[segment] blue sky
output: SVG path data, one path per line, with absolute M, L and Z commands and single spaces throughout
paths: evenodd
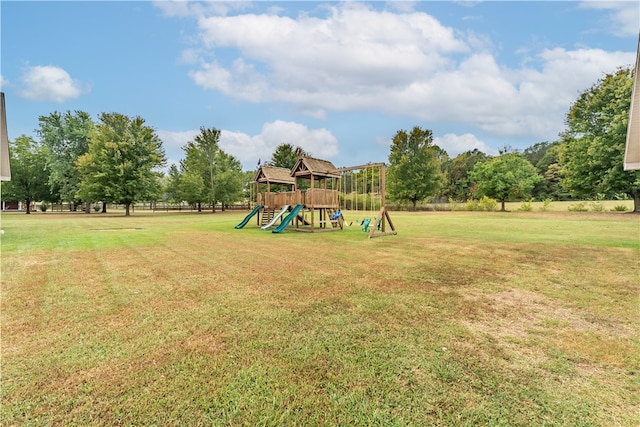
M 475 147 L 491 155 L 506 145 L 520 150 L 539 142 L 556 140 L 564 127 L 565 115 L 577 96 L 606 74 L 634 64 L 640 28 L 640 1 L 593 2 L 450 1 L 329 2 L 317 1 L 194 2 L 178 1 L 44 2 L 0 1 L 1 33 L 0 83 L 6 99 L 9 138 L 35 134 L 39 116 L 57 112 L 84 110 L 95 119 L 104 111 L 143 117 L 161 138 L 170 164 L 184 158 L 181 147 L 204 127 L 221 129 L 221 147 L 240 160 L 245 170 L 254 170 L 259 159 L 266 162 L 280 143 L 299 145 L 314 156 L 332 161 L 337 167 L 387 161 L 391 139 L 398 130 L 418 126 L 433 130 L 435 142 L 453 156 Z

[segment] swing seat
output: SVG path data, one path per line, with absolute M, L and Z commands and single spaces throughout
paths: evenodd
M 369 232 L 369 227 L 371 220 L 370 218 L 365 218 L 362 223 L 363 229 L 362 227 L 362 231 L 367 232 Z

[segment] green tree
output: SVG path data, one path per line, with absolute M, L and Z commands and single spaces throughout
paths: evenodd
M 221 202 L 223 211 L 227 205 L 234 203 L 242 198 L 243 180 L 243 176 L 241 164 L 236 158 L 220 150 L 217 157 L 217 167 L 215 195 L 215 200 Z
M 196 136 L 194 140 L 187 143 L 183 148 L 186 154 L 185 158 L 181 162 L 182 179 L 186 179 L 186 174 L 190 175 L 186 182 L 180 187 L 184 190 L 188 189 L 185 200 L 198 205 L 198 210 L 201 211 L 201 201 L 207 201 L 212 207 L 212 211 L 215 212 L 215 205 L 220 201 L 223 206 L 236 201 L 242 197 L 242 174 L 240 162 L 219 148 L 220 131 L 214 128 L 208 129 L 203 127 L 200 134 Z M 202 192 L 198 190 L 199 182 L 192 175 L 200 175 L 205 188 Z M 198 201 L 193 199 L 199 197 Z
M 545 156 L 550 147 L 553 145 L 547 141 L 536 143 L 535 144 L 523 150 L 522 156 L 530 162 L 533 166 L 537 168 L 539 164 Z M 538 173 L 543 173 L 546 168 L 542 170 L 538 169 Z
M 198 201 L 199 206 L 202 201 L 208 201 L 212 207 L 212 211 L 215 212 L 216 193 L 215 186 L 216 182 L 215 177 L 217 173 L 216 167 L 217 157 L 220 150 L 219 146 L 220 130 L 213 128 L 200 127 L 200 133 L 193 140 L 188 142 L 183 148 L 186 154 L 186 158 L 182 161 L 182 169 L 191 173 L 200 173 L 207 188 L 207 191 L 202 200 Z
M 528 160 L 537 170 L 540 175 L 544 177 L 544 179 L 537 183 L 532 192 L 532 197 L 541 200 L 549 197 L 549 191 L 550 183 L 546 181 L 547 171 L 550 165 L 550 162 L 557 162 L 557 158 L 553 159 L 552 153 L 557 153 L 557 150 L 553 150 L 552 147 L 557 146 L 557 142 L 552 144 L 547 141 L 543 141 L 526 148 L 522 153 L 522 157 Z M 551 173 L 549 176 L 554 177 Z
M 165 187 L 165 196 L 166 200 L 172 203 L 180 203 L 184 200 L 181 196 L 180 189 L 181 174 L 178 168 L 175 164 L 172 164 L 169 169 Z
M 478 149 L 474 149 L 460 154 L 454 158 L 448 161 L 447 174 L 447 181 L 448 185 L 447 192 L 450 197 L 457 201 L 463 202 L 471 199 L 473 195 L 469 175 L 477 163 L 486 161 L 489 157 Z
M 89 200 L 101 200 L 125 204 L 125 216 L 130 216 L 130 205 L 138 201 L 147 200 L 158 195 L 159 175 L 157 169 L 165 164 L 165 156 L 161 141 L 152 128 L 145 125 L 145 121 L 140 117 L 133 118 L 117 113 L 102 113 L 99 118 L 100 122 L 91 136 L 87 153 L 81 156 L 77 163 L 81 176 L 80 187 L 78 193 L 81 198 Z
M 563 145 L 559 140 L 548 145 L 543 155 L 534 165 L 538 171 L 545 179 L 537 184 L 532 193 L 534 197 L 540 200 L 549 198 L 556 200 L 567 200 L 570 196 L 561 184 L 561 171 L 560 156 L 563 149 Z
M 288 169 L 292 169 L 295 165 L 299 157 L 307 157 L 311 154 L 308 153 L 299 146 L 295 147 L 291 144 L 283 143 L 277 146 L 271 158 L 267 163 L 269 166 L 280 167 Z
M 201 202 L 207 198 L 207 188 L 201 173 L 192 171 L 187 171 L 182 173 L 179 182 L 180 198 L 185 201 L 190 205 L 197 206 L 199 213 L 201 210 Z
M 48 181 L 53 194 L 58 194 L 58 200 L 69 202 L 71 207 L 75 204 L 79 187 L 80 175 L 77 168 L 77 159 L 87 152 L 90 135 L 95 126 L 88 113 L 81 111 L 77 111 L 73 114 L 68 110 L 65 114 L 54 112 L 47 116 L 40 116 L 37 132 L 42 142 L 48 149 L 47 168 L 49 172 Z
M 433 143 L 432 131 L 415 126 L 409 134 L 404 130 L 398 131 L 392 140 L 387 178 L 387 185 L 389 197 L 395 201 L 410 201 L 415 211 L 417 203 L 437 193 L 443 180 L 443 176 L 441 164 L 441 149 Z
M 2 189 L 3 199 L 13 199 L 26 202 L 26 213 L 30 214 L 32 201 L 50 201 L 52 197 L 47 184 L 48 178 L 46 167 L 48 152 L 47 148 L 30 137 L 23 135 L 9 143 L 9 155 L 11 166 L 11 180 L 2 185 Z
M 476 183 L 476 196 L 480 197 L 485 196 L 496 199 L 501 202 L 501 211 L 506 211 L 505 206 L 505 202 L 509 200 L 523 200 L 531 197 L 531 193 L 534 187 L 542 178 L 531 163 L 516 152 L 512 152 L 493 158 L 488 161 L 476 164 L 470 176 L 471 180 Z
M 567 130 L 561 135 L 564 146 L 561 157 L 563 179 L 562 183 L 573 195 L 594 197 L 600 194 L 612 196 L 623 192 L 634 199 L 634 212 L 640 212 L 640 171 L 624 171 L 623 164 L 630 104 L 633 84 L 633 72 L 629 69 L 619 69 L 616 73 L 608 74 L 580 95 L 567 114 Z

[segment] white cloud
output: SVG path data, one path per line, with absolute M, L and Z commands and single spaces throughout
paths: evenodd
M 9 81 L 8 80 L 3 77 L 5 76 L 0 75 L 0 88 L 5 89 L 3 88 L 9 85 Z
M 439 137 L 434 137 L 434 143 L 446 151 L 448 155 L 452 158 L 464 152 L 476 149 L 484 153 L 492 155 L 497 154 L 497 152 L 478 139 L 475 135 L 467 133 L 460 135 L 449 133 Z
M 446 66 L 450 61 L 443 53 L 464 52 L 467 48 L 466 44 L 455 37 L 452 29 L 442 26 L 432 17 L 423 13 L 394 14 L 389 12 L 372 10 L 359 3 L 345 3 L 328 9 L 328 16 L 324 19 L 301 14 L 297 19 L 274 15 L 239 15 L 227 17 L 216 16 L 200 19 L 199 24 L 203 46 L 215 52 L 217 48 L 236 48 L 242 56 L 226 64 L 219 58 L 190 73 L 193 80 L 204 88 L 219 90 L 227 95 L 254 102 L 278 100 L 293 104 L 301 111 L 313 111 L 315 116 L 322 116 L 324 110 L 351 110 L 371 107 L 372 100 L 379 101 L 387 93 L 404 88 L 407 84 Z
M 228 1 L 206 1 L 202 2 L 181 0 L 157 0 L 153 2 L 155 6 L 161 9 L 166 16 L 186 17 L 191 16 L 198 17 L 208 15 L 219 15 L 224 16 L 232 11 L 245 9 L 251 6 L 251 1 L 242 1 L 238 0 Z
M 338 152 L 338 142 L 334 135 L 325 128 L 311 129 L 300 123 L 277 120 L 273 122 L 265 123 L 262 128 L 260 134 L 252 136 L 242 132 L 226 130 L 221 130 L 220 139 L 220 146 L 226 153 L 234 156 L 241 162 L 245 170 L 251 170 L 257 163 L 259 159 L 264 162 L 270 159 L 277 146 L 284 143 L 302 147 L 306 151 L 317 157 L 325 159 L 330 159 L 336 156 Z M 180 159 L 184 158 L 183 146 L 188 142 L 193 140 L 200 130 L 190 130 L 178 132 L 158 130 L 157 133 L 163 143 L 169 162 L 178 164 Z
M 179 153 L 187 142 L 192 141 L 195 137 L 200 131 L 196 130 L 178 131 L 180 132 L 161 130 L 157 130 L 156 133 L 163 143 L 163 146 L 167 154 Z
M 581 3 L 581 7 L 586 8 L 611 11 L 608 16 L 609 24 L 608 30 L 613 34 L 622 37 L 634 36 L 638 35 L 640 18 L 640 6 L 637 1 L 585 1 Z
M 610 52 L 594 49 L 569 50 L 554 48 L 528 54 L 528 62 L 521 68 L 510 68 L 497 62 L 492 41 L 482 34 L 462 33 L 444 25 L 428 14 L 407 9 L 401 13 L 375 9 L 358 1 L 325 5 L 324 16 L 304 14 L 294 17 L 265 14 L 208 15 L 202 12 L 198 20 L 200 45 L 184 54 L 192 64 L 200 64 L 188 74 L 199 86 L 248 102 L 284 102 L 299 112 L 323 119 L 331 111 L 374 111 L 448 123 L 464 123 L 496 136 L 532 136 L 542 139 L 553 139 L 563 126 L 564 116 L 577 96 L 605 74 L 634 61 L 634 53 Z M 616 10 L 629 9 L 627 5 Z
M 401 12 L 410 12 L 414 10 L 417 2 L 416 1 L 398 0 L 390 0 L 386 2 L 388 8 L 397 10 Z
M 19 94 L 25 98 L 34 101 L 49 101 L 61 103 L 67 100 L 78 98 L 82 93 L 90 91 L 89 87 L 76 80 L 72 79 L 68 72 L 61 68 L 56 66 L 49 65 L 47 66 L 32 66 L 27 68 L 21 77 L 23 87 Z

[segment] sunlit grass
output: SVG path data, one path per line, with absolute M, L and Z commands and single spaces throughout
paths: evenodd
M 2 425 L 478 425 L 637 425 L 639 403 L 640 339 L 638 328 L 639 216 L 622 213 L 390 213 L 399 235 L 370 240 L 357 224 L 335 233 L 272 233 L 260 230 L 253 221 L 242 230 L 233 229 L 245 214 L 152 214 L 136 212 L 132 217 L 54 213 L 2 216 Z M 345 212 L 348 221 L 358 219 L 355 212 Z

